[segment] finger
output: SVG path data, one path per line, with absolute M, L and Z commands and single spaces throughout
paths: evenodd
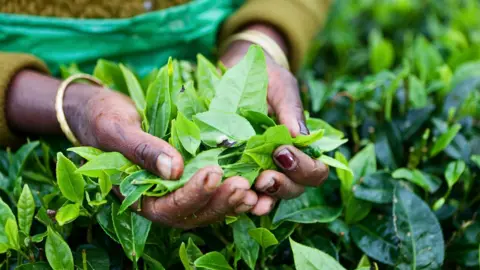
M 183 172 L 184 165 L 182 157 L 176 149 L 163 140 L 142 131 L 134 127 L 125 128 L 115 123 L 110 134 L 115 134 L 115 136 L 110 136 L 109 139 L 102 143 L 107 150 L 112 150 L 120 152 L 133 162 L 149 171 L 158 175 L 164 179 L 178 179 Z
M 286 125 L 293 137 L 295 137 L 301 134 L 305 135 L 310 133 L 305 123 L 304 111 L 300 96 L 297 80 L 291 74 L 286 71 L 281 70 L 279 71 L 271 71 L 269 77 L 278 78 L 283 78 L 280 80 L 272 80 L 269 86 L 269 93 L 282 93 L 282 95 L 269 95 L 268 99 L 271 106 L 280 123 Z
M 255 215 L 260 216 L 266 215 L 271 212 L 277 200 L 276 198 L 264 194 L 260 194 L 258 198 L 258 202 L 257 203 L 251 211 L 251 213 Z
M 314 186 L 319 186 L 327 179 L 329 172 L 329 167 L 317 160 L 314 160 L 304 153 L 291 145 L 283 146 L 276 149 L 274 153 L 274 161 L 282 170 L 284 174 L 293 181 L 301 185 Z
M 209 166 L 199 170 L 185 185 L 185 186 L 164 197 L 158 198 L 145 198 L 144 203 L 143 210 L 147 218 L 178 227 L 178 222 L 183 222 L 184 218 L 190 216 L 206 205 L 215 193 L 221 182 L 223 173 L 221 168 L 217 166 Z
M 187 221 L 192 227 L 206 225 L 220 221 L 224 219 L 226 215 L 232 215 L 235 213 L 235 209 L 243 204 L 252 205 L 251 209 L 256 203 L 256 198 L 251 195 L 249 191 L 250 184 L 247 179 L 237 176 L 226 179 L 221 185 L 204 208 L 193 216 Z
M 304 187 L 288 178 L 286 175 L 276 171 L 270 170 L 266 170 L 261 173 L 257 179 L 255 183 L 255 189 L 260 192 L 267 194 L 276 198 L 285 199 L 289 199 L 297 197 L 304 192 Z
M 254 208 L 258 201 L 258 197 L 256 193 L 255 192 L 251 190 L 247 190 L 241 204 L 235 208 L 234 213 L 235 214 L 239 214 L 247 212 Z

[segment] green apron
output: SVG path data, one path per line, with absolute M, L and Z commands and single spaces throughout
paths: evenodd
M 198 52 L 208 56 L 212 55 L 219 26 L 243 1 L 227 0 L 196 0 L 186 4 L 148 13 L 125 19 L 78 19 L 45 17 L 0 13 L 0 51 L 30 53 L 45 61 L 53 74 L 57 75 L 59 71 L 59 65 L 77 63 L 83 71 L 90 72 L 98 59 L 101 58 L 123 63 L 134 68 L 139 75 L 144 75 L 153 69 L 166 63 L 169 56 L 181 59 L 194 59 Z

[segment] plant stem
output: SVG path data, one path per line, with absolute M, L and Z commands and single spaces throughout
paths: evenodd
M 243 154 L 240 152 L 234 152 L 232 153 L 226 154 L 222 156 L 219 156 L 218 159 L 223 159 L 232 157 L 237 156 Z
M 29 261 L 31 261 L 31 258 L 22 251 L 20 250 L 18 250 L 17 253 L 17 261 L 18 259 L 18 255 L 22 255 L 23 257 Z
M 218 229 L 217 227 L 213 227 L 213 232 L 216 237 L 225 245 L 226 245 L 226 246 L 230 244 L 230 243 L 221 233 Z

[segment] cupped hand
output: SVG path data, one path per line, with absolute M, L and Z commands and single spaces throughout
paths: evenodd
M 119 93 L 104 89 L 96 88 L 90 98 L 86 99 L 84 103 L 69 103 L 66 98 L 65 114 L 74 133 L 82 144 L 97 147 L 104 150 L 120 152 L 132 161 L 165 179 L 177 179 L 182 175 L 184 163 L 178 151 L 166 142 L 142 131 L 140 118 L 131 99 Z M 224 220 L 227 215 L 234 215 L 246 212 L 256 207 L 258 200 L 257 194 L 251 190 L 248 180 L 241 177 L 232 177 L 222 182 L 223 172 L 219 166 L 209 166 L 201 169 L 189 180 L 185 186 L 163 197 L 143 197 L 142 208 L 140 213 L 151 220 L 169 226 L 186 229 L 207 225 L 219 221 Z M 114 189 L 117 195 L 121 197 L 118 189 Z M 83 90 L 85 94 L 93 89 Z M 132 209 L 137 209 L 134 205 Z
M 257 179 L 254 186 L 258 194 L 259 199 L 257 205 L 250 211 L 254 214 L 259 215 L 264 215 L 271 211 L 274 203 L 279 199 L 289 199 L 297 197 L 303 193 L 306 186 L 319 186 L 325 181 L 329 173 L 329 167 L 317 160 L 311 158 L 298 149 L 290 145 L 286 145 L 278 148 L 274 151 L 273 159 L 282 172 L 271 170 L 263 171 Z M 289 130 L 292 136 L 305 135 L 310 134 L 305 123 L 304 113 L 297 81 L 293 74 L 288 70 L 276 63 L 269 54 L 265 52 L 269 80 L 267 98 L 269 109 L 269 113 L 275 115 L 280 123 L 285 125 Z M 244 41 L 237 41 L 230 46 L 226 52 L 221 58 L 221 61 L 228 67 L 235 65 L 246 53 L 249 47 L 252 43 Z

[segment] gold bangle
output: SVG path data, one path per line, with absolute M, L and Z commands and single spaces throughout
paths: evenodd
M 67 121 L 65 115 L 63 108 L 63 101 L 66 89 L 70 84 L 76 80 L 80 79 L 84 79 L 94 83 L 100 86 L 103 86 L 102 82 L 94 77 L 90 75 L 86 74 L 76 74 L 71 76 L 62 82 L 59 87 L 57 93 L 55 102 L 55 106 L 56 116 L 62 130 L 64 134 L 71 143 L 75 146 L 79 146 L 80 143 L 73 133 L 69 126 Z
M 288 60 L 285 54 L 278 44 L 272 39 L 268 36 L 259 31 L 253 30 L 249 30 L 233 35 L 224 42 L 220 47 L 219 52 L 222 53 L 226 50 L 231 43 L 235 41 L 242 40 L 251 42 L 260 46 L 273 58 L 276 63 L 282 66 L 288 70 L 290 70 Z

